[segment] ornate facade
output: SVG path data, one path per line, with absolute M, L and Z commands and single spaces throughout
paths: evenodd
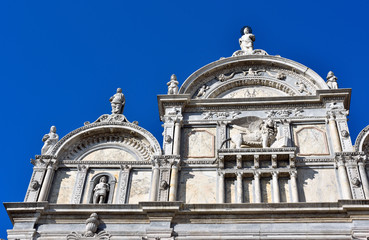
M 351 89 L 339 89 L 334 72 L 328 72 L 327 82 L 311 69 L 299 63 L 277 56 L 268 55 L 266 51 L 252 48 L 255 37 L 249 27 L 245 27 L 239 40 L 241 48 L 230 57 L 220 59 L 201 68 L 188 77 L 180 88 L 174 74 L 168 83 L 168 95 L 158 95 L 159 113 L 163 126 L 163 142 L 162 147 L 152 134 L 134 122 L 130 123 L 123 114 L 125 99 L 120 88 L 110 99 L 113 114 L 105 114 L 92 123 L 86 122 L 84 126 L 71 132 L 59 140 L 55 126 L 43 137 L 42 155 L 38 155 L 31 161 L 34 169 L 24 201 L 20 203 L 4 203 L 14 228 L 8 231 L 8 239 L 162 239 L 369 239 L 369 167 L 366 160 L 369 153 L 369 125 L 361 132 L 353 146 L 347 123 L 347 116 L 349 112 Z

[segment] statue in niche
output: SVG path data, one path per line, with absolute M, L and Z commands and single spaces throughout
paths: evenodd
M 178 87 L 179 81 L 178 83 L 177 78 L 175 74 L 172 74 L 171 77 L 170 81 L 167 83 L 168 87 L 168 93 L 166 94 L 170 95 L 173 95 L 178 94 Z
M 99 204 L 105 203 L 108 196 L 109 190 L 110 192 L 110 187 L 108 183 L 107 184 L 107 180 L 106 176 L 102 176 L 100 179 L 98 184 L 94 187 L 93 202 L 94 204 L 98 203 Z
M 51 126 L 50 131 L 47 135 L 46 133 L 42 139 L 42 140 L 44 143 L 44 144 L 41 150 L 41 155 L 45 155 L 50 154 L 50 153 L 52 149 L 55 145 L 58 142 L 59 138 L 58 134 L 56 134 L 56 128 L 55 126 Z
M 242 36 L 239 40 L 239 43 L 242 50 L 243 51 L 247 54 L 252 54 L 253 52 L 253 42 L 255 41 L 255 37 L 252 33 L 252 31 L 251 27 L 247 26 L 246 26 L 241 29 L 241 32 Z
M 249 117 L 245 119 L 238 119 L 233 122 L 235 124 L 232 126 L 235 130 L 239 130 L 240 132 L 232 134 L 231 137 L 223 141 L 221 148 L 227 141 L 231 141 L 231 147 L 239 149 L 240 148 L 267 148 L 272 146 L 276 139 L 277 133 L 277 127 L 275 122 L 273 119 L 269 118 L 264 121 L 257 117 Z
M 121 88 L 118 88 L 116 94 L 113 95 L 109 100 L 111 103 L 112 110 L 112 114 L 123 114 L 123 112 L 125 104 L 125 97 L 123 93 Z
M 329 88 L 332 89 L 338 89 L 337 78 L 332 71 L 329 71 L 326 78 L 327 80 L 327 82 L 326 82 Z

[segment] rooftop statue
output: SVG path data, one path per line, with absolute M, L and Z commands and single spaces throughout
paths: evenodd
M 241 29 L 241 32 L 242 36 L 239 40 L 239 43 L 242 50 L 243 51 L 248 55 L 249 54 L 253 54 L 253 42 L 255 41 L 255 37 L 252 33 L 252 31 L 251 27 L 247 26 L 246 26 Z
M 178 94 L 178 87 L 179 81 L 178 83 L 177 78 L 175 74 L 172 74 L 171 77 L 170 81 L 167 83 L 168 87 L 168 95 L 173 95 Z
M 239 42 L 241 49 L 234 52 L 232 56 L 252 55 L 268 55 L 267 52 L 261 49 L 254 49 L 254 45 L 253 44 L 255 40 L 255 36 L 256 35 L 252 34 L 252 30 L 251 27 L 247 26 L 244 26 L 241 30 L 241 38 L 239 38 Z
M 114 114 L 123 114 L 124 107 L 125 103 L 125 98 L 121 88 L 118 88 L 116 94 L 115 94 L 108 100 L 111 102 L 112 112 Z
M 332 89 L 338 89 L 337 78 L 332 71 L 329 71 L 326 78 L 327 80 L 327 82 L 326 82 L 329 88 Z
M 42 140 L 44 143 L 44 144 L 41 150 L 41 155 L 46 155 L 50 153 L 52 149 L 55 145 L 58 142 L 59 138 L 58 134 L 56 134 L 56 128 L 55 126 L 51 126 L 50 131 L 47 135 L 46 133 L 42 139 Z

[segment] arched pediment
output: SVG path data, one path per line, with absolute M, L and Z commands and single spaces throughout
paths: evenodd
M 192 98 L 217 98 L 230 97 L 230 92 L 237 96 L 246 97 L 255 97 L 251 94 L 254 90 L 256 97 L 282 96 L 315 95 L 317 90 L 322 89 L 328 89 L 326 82 L 316 73 L 307 67 L 294 61 L 277 56 L 259 55 L 247 55 L 234 57 L 225 58 L 209 64 L 198 70 L 188 77 L 179 90 L 179 94 L 190 94 Z M 236 91 L 244 91 L 238 93 Z
M 367 155 L 369 155 L 369 125 L 368 125 L 361 131 L 356 139 L 355 144 L 355 151 L 362 152 L 363 152 Z
M 126 122 L 99 122 L 87 125 L 71 132 L 61 139 L 54 147 L 52 154 L 56 156 L 58 160 L 105 161 L 115 161 L 120 160 L 124 161 L 145 160 L 150 160 L 155 155 L 161 155 L 161 149 L 159 144 L 153 135 L 146 130 L 134 124 Z

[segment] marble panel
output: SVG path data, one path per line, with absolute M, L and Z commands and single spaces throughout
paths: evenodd
M 82 198 L 82 203 L 89 203 L 88 196 L 88 192 L 90 189 L 90 182 L 93 177 L 97 174 L 102 173 L 109 173 L 114 177 L 116 181 L 118 181 L 120 170 L 106 169 L 96 169 L 90 168 L 87 174 L 87 178 L 85 182 L 85 185 Z M 110 189 L 110 190 L 109 194 L 113 194 L 115 196 L 116 191 L 118 186 L 116 183 L 114 189 Z M 113 203 L 116 203 L 115 198 L 113 199 Z
M 235 203 L 237 202 L 236 197 L 236 188 L 237 184 L 236 182 L 236 178 L 226 178 L 225 181 L 225 195 L 226 193 L 225 199 L 226 203 Z
M 279 184 L 280 200 L 280 202 L 291 202 L 290 192 L 289 187 L 289 178 L 281 177 L 278 180 Z
M 151 182 L 152 171 L 144 171 L 134 170 L 132 171 L 131 172 L 131 182 L 129 194 L 129 198 L 128 203 L 131 204 L 137 204 L 138 202 L 145 201 L 149 201 L 149 197 Z
M 111 148 L 108 148 L 104 149 L 99 149 L 90 153 L 89 153 L 80 160 L 91 161 L 134 161 L 138 158 L 133 155 L 133 154 L 121 149 Z
M 77 174 L 77 170 L 76 169 L 74 170 L 61 168 L 56 171 L 56 172 L 54 176 L 53 184 L 52 184 L 49 197 L 49 202 L 52 203 L 65 204 L 69 204 L 71 200 L 76 179 Z
M 251 87 L 246 87 L 236 88 L 229 91 L 220 95 L 219 97 L 224 98 L 246 98 L 265 97 L 288 96 L 287 95 L 287 94 L 282 91 L 279 90 L 274 88 L 263 86 L 249 86 Z
M 329 155 L 329 151 L 326 133 L 326 128 L 324 124 L 316 124 L 314 125 L 293 125 L 293 129 L 295 144 L 298 148 L 298 156 L 324 155 Z
M 215 158 L 215 140 L 216 128 L 184 128 L 182 136 L 182 155 L 186 158 Z
M 266 177 L 262 177 L 260 182 L 261 184 L 261 188 L 262 202 L 268 203 L 272 202 L 271 182 L 271 178 Z
M 243 178 L 243 202 L 246 203 L 252 203 L 253 201 L 253 188 L 252 183 L 253 179 L 251 178 Z
M 185 170 L 181 170 L 180 173 L 179 184 L 178 197 L 179 201 L 182 201 L 186 203 L 216 203 L 216 171 L 204 170 L 191 170 L 193 171 Z
M 339 194 L 338 192 L 335 171 L 333 168 L 329 169 L 322 169 L 304 168 L 298 170 L 297 180 L 298 188 L 299 200 L 302 202 L 336 202 L 339 198 Z

